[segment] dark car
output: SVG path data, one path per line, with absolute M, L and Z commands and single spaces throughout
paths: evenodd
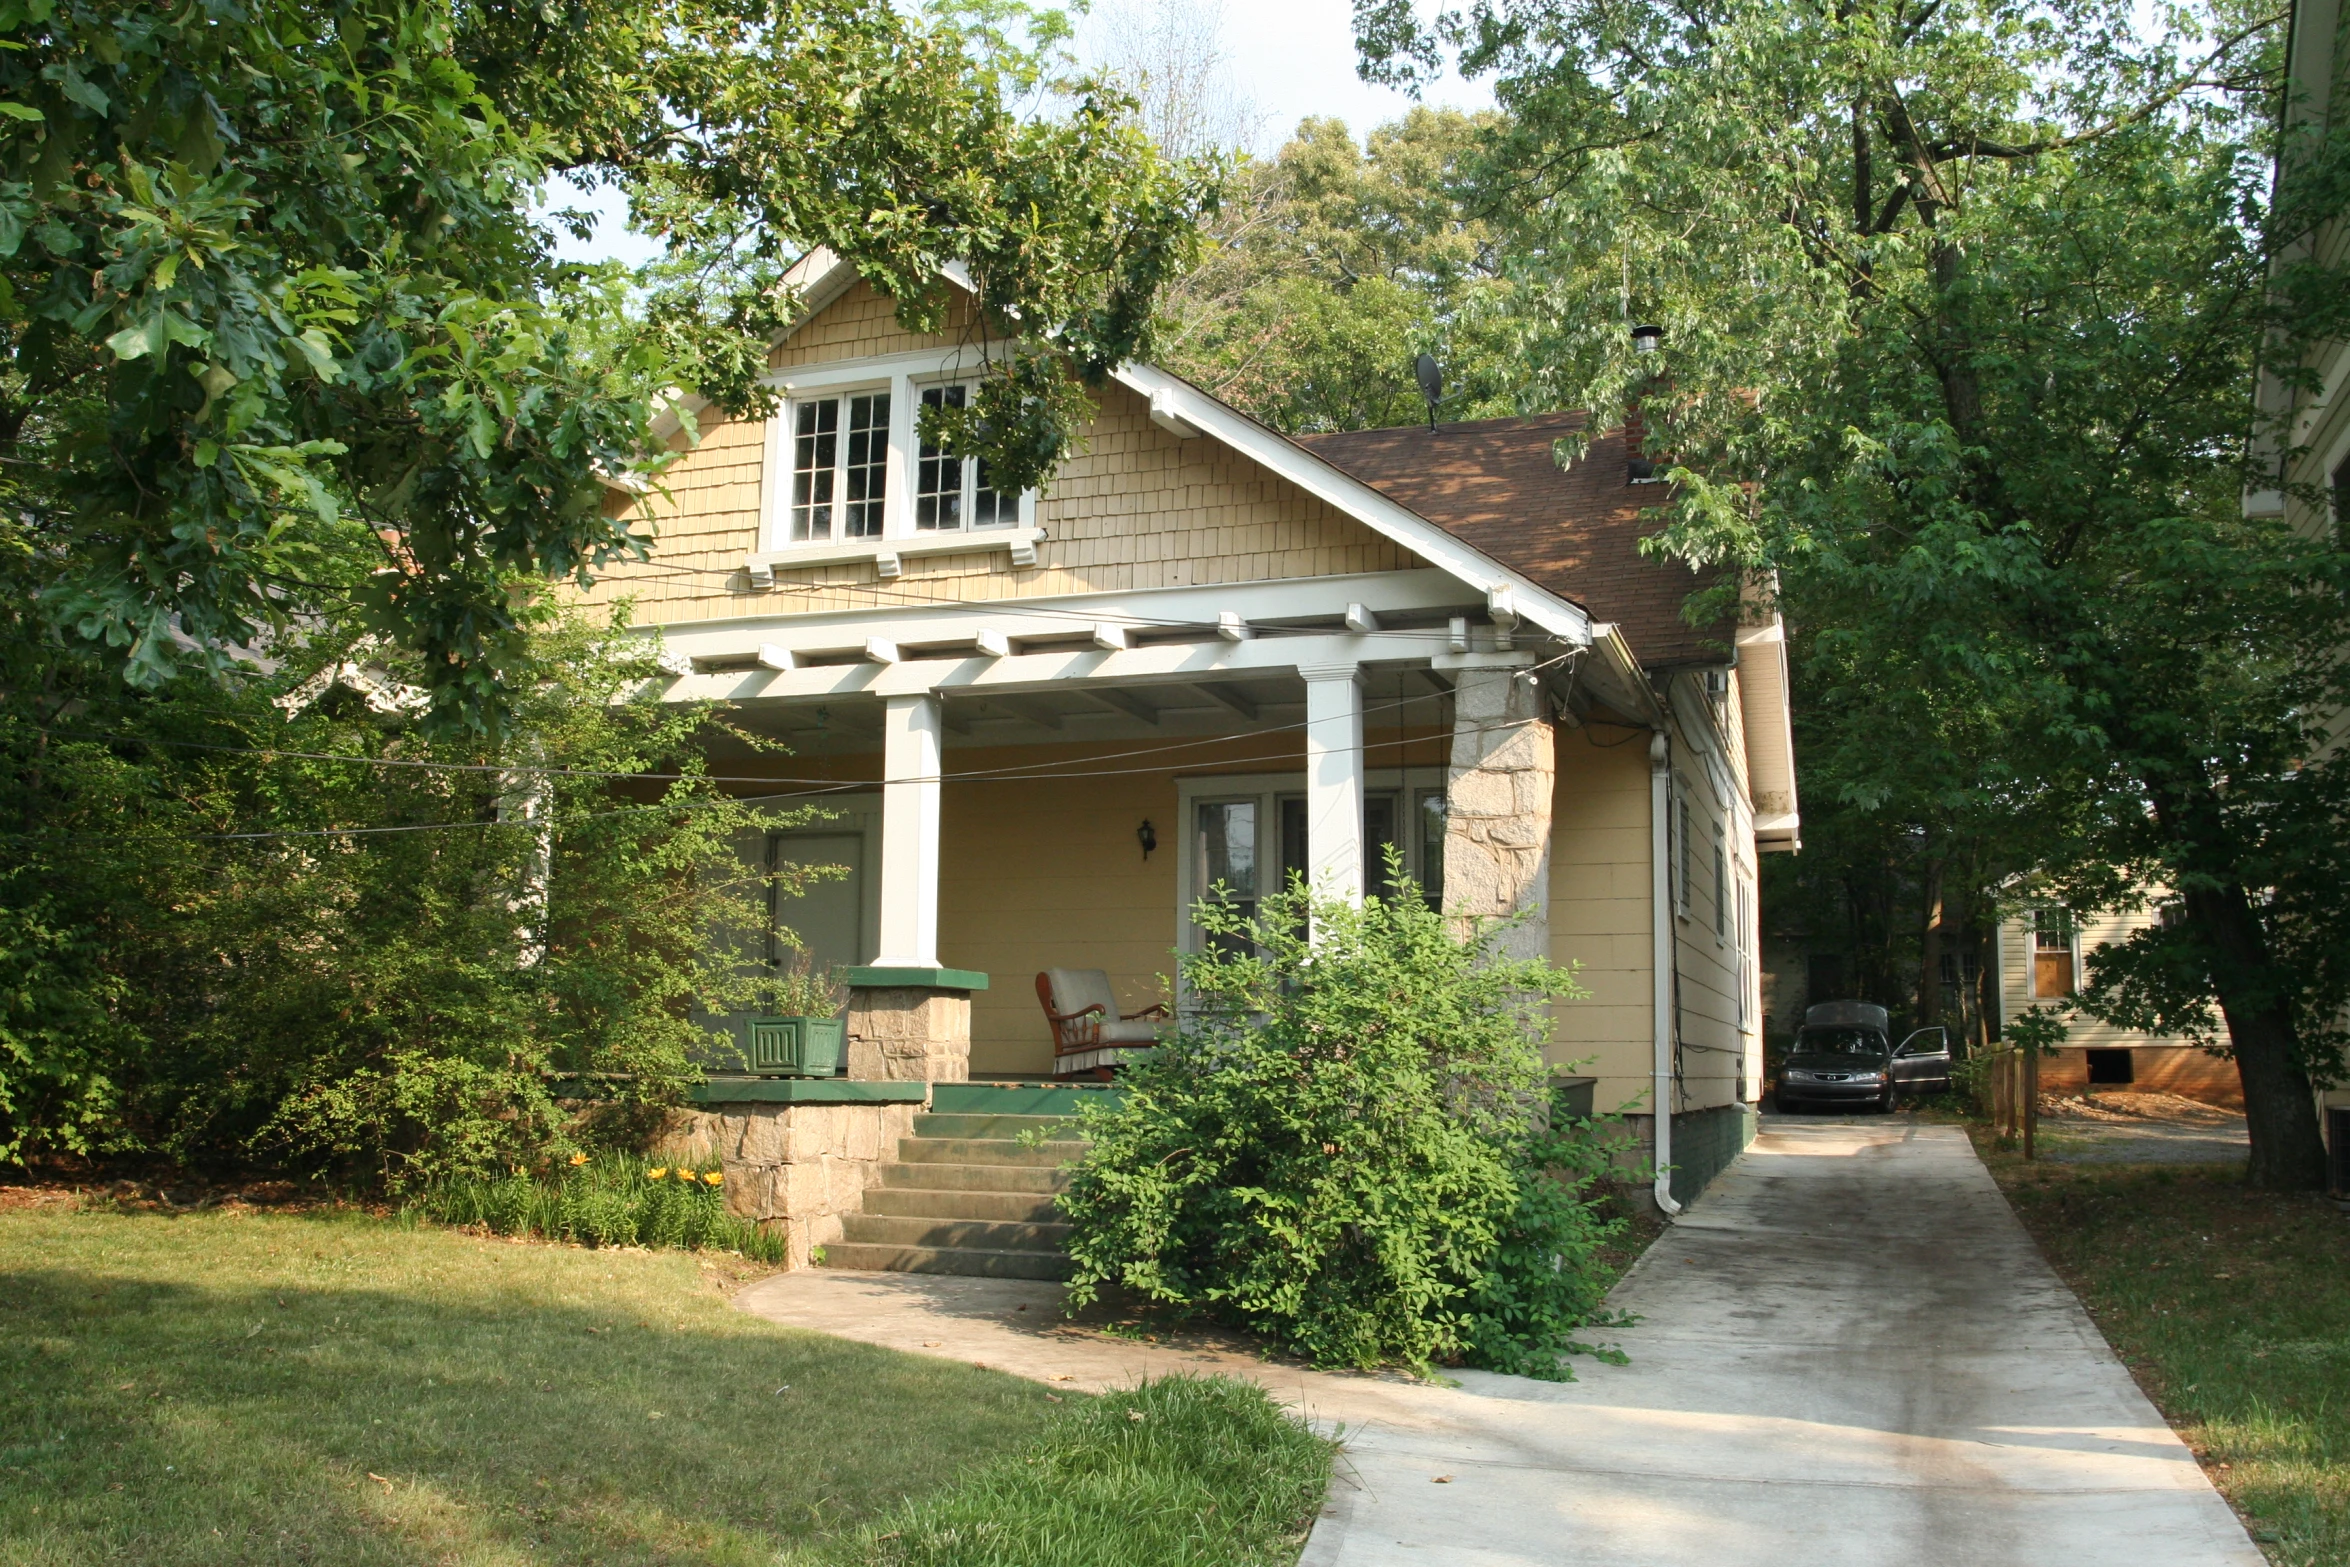
M 1942 1028 L 1924 1028 L 1911 1033 L 1897 1049 L 1890 1041 L 1887 1009 L 1863 1002 L 1832 1002 L 1811 1007 L 1779 1072 L 1775 1100 L 1784 1113 L 1812 1107 L 1892 1110 L 1901 1095 L 1941 1092 L 1950 1088 L 1950 1055 Z

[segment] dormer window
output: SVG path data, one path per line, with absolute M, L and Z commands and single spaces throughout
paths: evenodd
M 896 577 L 905 558 L 1004 552 L 1015 568 L 1033 568 L 1043 532 L 1036 524 L 1037 495 L 999 492 L 979 458 L 951 454 L 921 436 L 924 411 L 970 409 L 979 384 L 960 351 L 797 367 L 776 377 L 785 401 L 766 431 L 759 540 L 745 567 L 753 590 L 771 586 L 776 566 L 871 560 L 880 578 Z
M 931 442 L 923 441 L 919 449 L 915 503 L 915 528 L 925 531 L 1014 526 L 1019 521 L 1017 497 L 1002 496 L 988 484 L 985 463 L 976 457 L 952 457 Z M 967 383 L 925 387 L 920 396 L 924 407 L 964 408 L 972 389 Z
M 879 392 L 796 402 L 794 408 L 789 539 L 795 543 L 882 537 L 889 465 L 890 394 Z

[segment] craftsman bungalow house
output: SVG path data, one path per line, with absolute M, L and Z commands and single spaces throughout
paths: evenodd
M 1116 372 L 1080 445 L 1041 494 L 996 494 L 977 464 L 920 447 L 917 406 L 966 396 L 980 363 L 964 323 L 918 336 L 846 265 L 819 251 L 795 269 L 803 307 L 771 355 L 780 415 L 756 422 L 701 411 L 648 514 L 658 542 L 650 563 L 611 569 L 588 600 L 633 599 L 636 622 L 664 639 L 669 699 L 725 702 L 736 721 L 790 747 L 720 755 L 722 774 L 774 778 L 776 796 L 821 789 L 832 820 L 745 852 L 850 869 L 776 912 L 823 960 L 853 966 L 850 1078 L 1044 1080 L 1066 1067 L 1032 981 L 1043 969 L 1101 970 L 1124 1012 L 1162 1001 L 1172 953 L 1201 941 L 1186 912 L 1217 881 L 1249 899 L 1295 869 L 1350 897 L 1375 890 L 1387 844 L 1449 912 L 1529 914 L 1528 946 L 1578 970 L 1590 997 L 1558 1006 L 1554 1058 L 1594 1077 L 1599 1108 L 1628 1107 L 1646 1140 L 1661 1093 L 1683 1200 L 1745 1143 L 1761 1083 L 1755 887 L 1757 853 L 1794 847 L 1797 823 L 1782 636 L 1774 613 L 1694 627 L 1680 613 L 1697 575 L 1640 555 L 1641 509 L 1659 498 L 1616 431 L 1563 472 L 1551 453 L 1581 414 L 1299 438 L 1279 436 L 1169 373 L 1137 363 Z

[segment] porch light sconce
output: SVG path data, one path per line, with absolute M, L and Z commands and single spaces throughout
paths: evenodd
M 1631 332 L 1635 353 L 1652 354 L 1659 351 L 1664 330 L 1660 325 L 1644 324 L 1633 327 Z
M 1138 828 L 1136 834 L 1142 850 L 1143 857 L 1146 862 L 1158 845 L 1157 834 L 1151 821 L 1145 819 Z

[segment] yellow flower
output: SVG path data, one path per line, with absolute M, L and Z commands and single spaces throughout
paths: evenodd
M 714 1172 L 706 1173 L 702 1178 L 706 1183 L 714 1187 L 721 1185 L 723 1180 L 722 1172 Z
M 689 1183 L 694 1182 L 697 1178 L 694 1171 L 681 1167 L 675 1171 L 678 1180 Z
M 667 1167 L 656 1167 L 647 1170 L 647 1178 L 651 1180 L 659 1180 L 665 1178 L 668 1173 Z
M 571 1166 L 575 1167 L 583 1165 L 588 1162 L 589 1156 L 584 1153 L 575 1153 L 568 1159 Z

